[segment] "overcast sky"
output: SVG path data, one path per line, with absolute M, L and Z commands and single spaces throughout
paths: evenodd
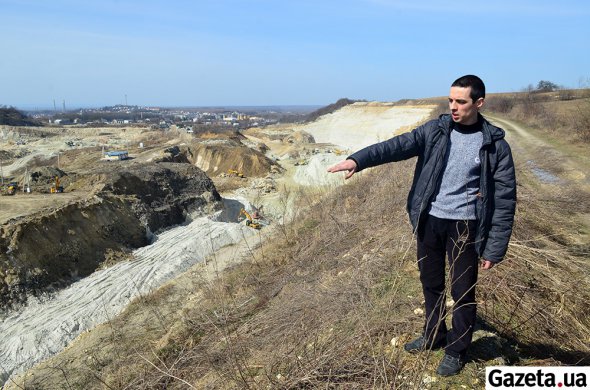
M 540 80 L 547 80 L 569 87 L 590 86 L 590 1 L 504 0 L 491 1 L 381 0 L 254 0 L 242 1 L 220 0 L 108 0 L 92 1 L 70 0 L 0 0 L 0 104 L 24 108 L 61 106 L 64 99 L 68 108 L 126 103 L 135 105 L 188 106 L 217 105 L 326 105 L 342 97 L 382 101 L 446 95 L 453 79 L 471 72 L 484 78 L 489 92 L 517 91 Z

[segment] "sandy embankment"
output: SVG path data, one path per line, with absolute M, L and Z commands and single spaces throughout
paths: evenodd
M 228 221 L 236 221 L 240 208 L 249 204 L 244 200 L 225 199 L 225 211 L 214 216 L 219 220 L 208 217 L 200 217 L 185 225 L 175 227 L 157 236 L 153 244 L 134 251 L 134 260 L 117 264 L 110 268 L 96 272 L 54 295 L 43 300 L 30 302 L 28 306 L 3 318 L 0 327 L 2 338 L 0 346 L 0 377 L 2 384 L 11 373 L 20 371 L 30 367 L 35 363 L 60 351 L 82 332 L 108 320 L 122 311 L 131 300 L 156 288 L 223 247 L 240 242 L 256 232 L 242 224 Z
M 351 151 L 355 151 L 379 141 L 383 141 L 392 137 L 401 129 L 405 131 L 409 127 L 427 118 L 432 110 L 433 106 L 421 106 L 417 107 L 407 106 L 395 106 L 391 104 L 370 102 L 359 102 L 344 107 L 340 110 L 331 114 L 323 116 L 314 122 L 297 129 L 311 133 L 317 143 L 331 143 Z
M 302 185 L 338 185 L 343 183 L 341 175 L 326 175 L 326 169 L 340 161 L 350 154 L 374 143 L 386 140 L 398 134 L 408 130 L 413 126 L 427 119 L 434 106 L 395 106 L 391 104 L 371 102 L 359 102 L 345 107 L 331 114 L 323 116 L 314 122 L 295 129 L 304 131 L 311 134 L 317 143 L 325 143 L 332 144 L 346 152 L 340 156 L 330 153 L 322 153 L 314 155 L 310 158 L 307 165 L 298 167 L 293 178 L 296 183 Z

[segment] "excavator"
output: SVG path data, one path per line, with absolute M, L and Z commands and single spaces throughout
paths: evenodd
M 50 188 L 50 192 L 53 193 L 63 193 L 64 189 L 63 190 L 63 186 L 60 185 L 60 180 L 58 176 L 55 176 L 55 181 L 54 185 Z
M 246 226 L 248 226 L 255 229 L 260 229 L 262 228 L 262 224 L 256 219 L 252 218 L 252 217 L 246 210 L 242 208 L 240 212 L 240 218 L 242 214 L 246 217 Z
M 10 182 L 7 187 L 6 192 L 7 195 L 15 195 L 16 192 L 18 188 L 18 183 L 16 182 Z
M 241 178 L 245 178 L 244 174 L 240 171 L 232 169 L 228 169 L 227 173 L 231 176 L 232 175 L 234 175 Z

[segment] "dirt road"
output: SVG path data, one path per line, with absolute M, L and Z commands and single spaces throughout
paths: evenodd
M 551 143 L 524 126 L 510 120 L 494 115 L 484 114 L 493 123 L 506 130 L 507 136 L 507 140 L 510 142 L 514 152 L 514 157 L 517 162 L 528 164 L 531 169 L 540 180 L 546 183 L 553 183 L 557 184 L 561 181 L 573 184 L 577 184 L 583 186 L 586 190 L 590 190 L 590 178 L 586 172 L 590 172 L 590 166 L 587 160 L 569 151 L 560 150 L 559 146 Z
M 544 138 L 540 132 L 530 129 L 511 120 L 494 115 L 485 114 L 486 118 L 506 131 L 506 137 L 512 148 L 514 158 L 518 173 L 517 180 L 522 180 L 523 173 L 530 172 L 532 177 L 536 182 L 535 187 L 540 194 L 539 198 L 552 203 L 563 203 L 564 211 L 570 212 L 572 221 L 578 225 L 578 232 L 577 239 L 580 245 L 586 245 L 590 239 L 590 209 L 588 201 L 590 197 L 590 159 L 585 151 L 585 145 L 563 145 Z M 523 180 L 530 180 L 526 176 Z M 582 149 L 581 154 L 577 147 Z

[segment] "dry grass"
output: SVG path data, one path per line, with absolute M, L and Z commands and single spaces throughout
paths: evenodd
M 384 167 L 322 201 L 285 229 L 284 235 L 260 248 L 253 256 L 253 260 L 237 267 L 214 283 L 204 285 L 203 305 L 186 313 L 181 336 L 172 336 L 150 361 L 159 368 L 148 371 L 142 378 L 147 387 L 158 387 L 162 384 L 184 386 L 177 378 L 182 378 L 197 388 L 417 388 L 440 356 L 408 356 L 389 344 L 393 336 L 405 340 L 420 330 L 422 318 L 413 314 L 413 309 L 420 306 L 421 296 L 415 265 L 413 240 L 404 210 L 405 194 L 409 184 L 410 163 L 397 165 L 395 172 Z M 590 323 L 586 306 L 588 278 L 579 254 L 568 247 L 568 233 L 572 229 L 554 216 L 555 207 L 540 204 L 526 188 L 522 188 L 515 234 L 506 263 L 482 278 L 479 294 L 481 320 L 500 334 L 519 344 L 524 354 L 536 359 L 554 358 L 571 364 L 587 362 L 589 351 L 587 341 Z M 475 356 L 481 363 L 466 371 L 463 383 L 477 381 L 486 358 Z M 514 362 L 515 356 L 505 358 Z
M 553 357 L 569 364 L 590 364 L 589 336 L 590 332 L 590 309 L 587 303 L 590 299 L 588 260 L 590 249 L 586 235 L 579 233 L 584 228 L 575 224 L 572 217 L 580 213 L 588 213 L 590 198 L 587 194 L 561 189 L 558 194 L 549 194 L 529 186 L 521 187 L 514 233 L 504 265 L 481 282 L 483 304 L 479 313 L 502 334 L 515 340 L 529 353 L 538 357 Z
M 217 308 L 194 314 L 194 325 L 208 327 L 207 338 L 212 337 L 212 345 L 202 344 L 191 351 L 187 371 L 201 373 L 194 376 L 198 389 L 208 383 L 216 388 L 228 383 L 238 387 L 313 387 L 321 383 L 347 384 L 365 387 L 376 381 L 390 383 L 392 379 L 391 365 L 385 355 L 375 357 L 367 346 L 388 344 L 395 322 L 391 317 L 395 312 L 411 312 L 405 299 L 393 302 L 394 294 L 384 294 L 403 288 L 403 280 L 391 270 L 399 266 L 405 249 L 412 244 L 408 237 L 404 244 L 390 245 L 392 231 L 386 232 L 395 221 L 406 220 L 401 207 L 394 202 L 388 211 L 369 206 L 372 212 L 360 212 L 371 198 L 360 186 L 346 186 L 339 195 L 317 205 L 306 216 L 284 230 L 277 240 L 259 249 L 255 261 L 239 266 L 215 284 L 207 286 L 205 298 Z M 370 189 L 384 196 L 392 182 Z M 375 313 L 376 296 L 382 309 Z M 377 219 L 383 228 L 374 229 Z M 400 321 L 401 326 L 407 328 L 407 321 Z M 376 359 L 382 362 L 376 366 Z

